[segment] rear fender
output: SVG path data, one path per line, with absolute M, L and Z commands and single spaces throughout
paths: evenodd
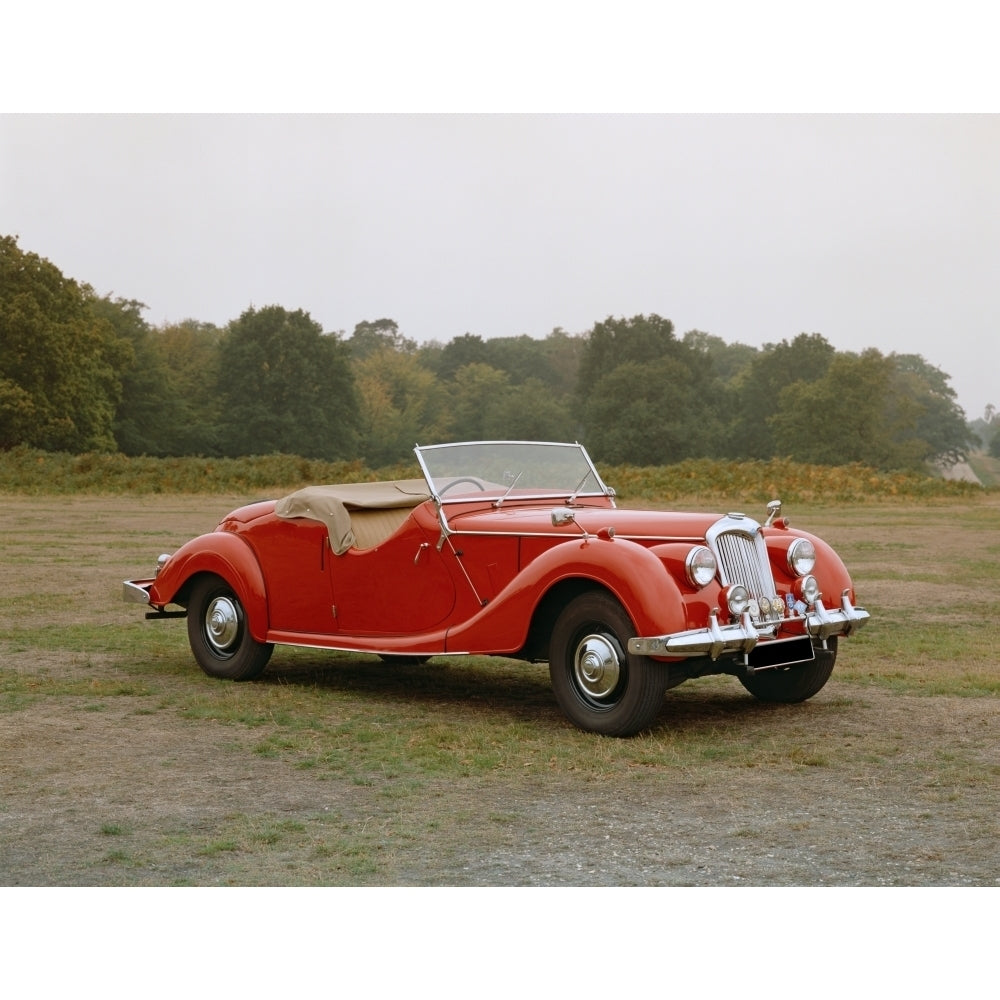
M 253 550 L 239 535 L 229 532 L 212 532 L 191 540 L 173 554 L 163 567 L 150 589 L 150 604 L 159 608 L 171 603 L 185 605 L 193 577 L 202 574 L 214 574 L 227 582 L 240 600 L 246 612 L 251 635 L 257 642 L 265 642 L 269 623 L 266 589 L 262 571 Z

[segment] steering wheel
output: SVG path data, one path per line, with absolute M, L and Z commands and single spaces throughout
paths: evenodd
M 476 487 L 480 491 L 485 491 L 485 486 L 479 481 L 470 477 L 460 477 L 455 479 L 439 491 L 441 496 L 461 483 L 469 483 Z

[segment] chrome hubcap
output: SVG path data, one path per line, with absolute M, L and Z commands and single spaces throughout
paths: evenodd
M 207 641 L 218 654 L 223 655 L 230 653 L 239 633 L 240 621 L 238 608 L 234 600 L 225 596 L 220 596 L 213 599 L 208 606 L 205 616 L 205 633 Z
M 574 660 L 574 671 L 576 682 L 581 691 L 593 699 L 600 700 L 608 698 L 616 688 L 621 677 L 622 669 L 621 654 L 616 645 L 611 639 L 603 635 L 593 634 L 585 637 L 577 647 Z

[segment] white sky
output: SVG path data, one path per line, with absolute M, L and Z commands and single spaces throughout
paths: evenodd
M 179 4 L 166 23 L 137 36 L 125 30 L 81 49 L 82 13 L 36 56 L 22 52 L 11 76 L 47 81 L 14 96 L 0 117 L 0 231 L 101 293 L 141 300 L 152 324 L 191 318 L 223 325 L 252 304 L 306 309 L 324 329 L 350 332 L 358 321 L 392 317 L 408 338 L 445 341 L 462 334 L 546 336 L 555 326 L 580 334 L 604 318 L 654 312 L 673 320 L 679 335 L 693 328 L 756 346 L 818 331 L 839 350 L 918 353 L 947 373 L 970 419 L 999 399 L 1000 115 L 888 114 L 892 111 L 998 110 L 997 90 L 984 89 L 992 53 L 955 7 L 961 45 L 935 23 L 904 29 L 890 17 L 860 38 L 847 21 L 776 34 L 732 19 L 652 25 L 628 2 L 610 19 L 567 17 L 589 5 L 512 6 L 504 23 L 486 23 L 462 4 L 431 4 L 434 28 L 408 17 L 316 26 L 306 15 L 310 4 L 290 3 L 291 27 L 263 23 L 264 5 L 244 4 L 239 22 L 202 17 L 202 31 L 189 30 L 195 12 L 224 6 Z M 866 109 L 872 102 L 857 89 L 867 67 L 881 80 L 873 114 L 811 114 Z M 965 88 L 951 98 L 937 85 L 949 55 Z M 881 45 L 908 55 L 900 71 L 887 68 Z M 526 9 L 552 15 L 526 33 Z M 457 114 L 377 114 L 372 111 L 461 111 Z M 693 58 L 682 42 L 685 33 L 700 43 Z M 348 44 L 352 32 L 371 43 L 361 50 Z M 374 5 L 401 14 L 415 5 Z M 259 114 L 305 109 L 338 113 Z

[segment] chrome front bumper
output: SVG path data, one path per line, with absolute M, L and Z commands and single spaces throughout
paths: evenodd
M 710 614 L 708 627 L 658 636 L 630 638 L 627 650 L 632 654 L 662 657 L 686 657 L 707 656 L 714 660 L 726 654 L 750 653 L 761 639 L 773 639 L 779 624 L 799 621 L 803 623 L 807 635 L 813 639 L 823 641 L 835 635 L 850 636 L 866 623 L 871 616 L 863 609 L 853 607 L 846 591 L 841 598 L 841 608 L 829 611 L 819 599 L 804 615 L 785 618 L 780 622 L 757 626 L 752 622 L 749 612 L 745 612 L 737 624 L 719 625 L 717 609 Z
M 148 580 L 129 581 L 123 581 L 123 600 L 127 603 L 137 603 L 147 605 L 150 603 L 149 594 L 149 589 L 154 581 Z

